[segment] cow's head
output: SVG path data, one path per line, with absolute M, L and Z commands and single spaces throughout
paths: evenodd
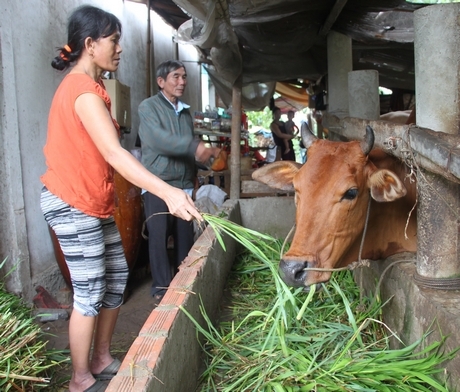
M 368 203 L 371 197 L 378 202 L 392 201 L 406 195 L 406 189 L 397 175 L 391 171 L 377 168 L 368 157 L 374 142 L 374 134 L 371 127 L 366 127 L 366 135 L 362 141 L 336 142 L 316 138 L 304 123 L 301 128 L 303 143 L 308 150 L 306 162 L 303 166 L 294 162 L 286 161 L 276 162 L 265 166 L 253 172 L 253 178 L 274 188 L 289 191 L 295 191 L 296 215 L 296 229 L 290 249 L 282 256 L 279 267 L 280 274 L 286 284 L 296 287 L 308 286 L 330 280 L 331 272 L 313 271 L 306 271 L 305 268 L 338 268 L 343 261 L 343 256 L 359 243 L 365 222 Z

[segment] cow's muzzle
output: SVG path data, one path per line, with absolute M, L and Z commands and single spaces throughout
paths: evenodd
M 304 269 L 308 267 L 308 261 L 303 262 L 288 260 L 281 259 L 279 266 L 279 273 L 283 281 L 288 285 L 294 287 L 306 287 L 306 280 L 308 271 Z

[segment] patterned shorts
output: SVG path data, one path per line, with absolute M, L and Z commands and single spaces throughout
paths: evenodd
M 47 222 L 55 232 L 65 258 L 70 274 L 74 295 L 74 309 L 78 310 L 83 316 L 97 316 L 101 307 L 112 309 L 121 306 L 128 277 L 128 268 L 119 232 L 113 217 L 101 218 L 90 216 L 72 207 L 50 192 L 44 187 L 41 194 L 41 208 Z

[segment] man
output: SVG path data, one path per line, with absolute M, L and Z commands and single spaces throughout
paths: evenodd
M 187 82 L 187 73 L 183 63 L 173 60 L 169 60 L 159 65 L 157 69 L 157 81 L 160 91 L 154 96 L 146 99 L 139 105 L 140 126 L 139 131 L 142 153 L 142 164 L 151 172 L 172 186 L 182 189 L 191 195 L 195 184 L 196 172 L 195 159 L 203 163 L 207 162 L 212 156 L 217 157 L 219 148 L 207 148 L 201 140 L 195 137 L 193 129 L 193 120 L 189 110 L 189 106 L 180 100 L 184 92 Z M 153 280 L 151 292 L 155 303 L 159 304 L 180 264 L 187 255 L 194 242 L 193 223 L 172 216 L 163 200 L 147 191 L 144 195 L 144 208 L 147 221 L 150 265 Z M 167 246 L 170 234 L 174 240 L 174 258 L 170 264 Z

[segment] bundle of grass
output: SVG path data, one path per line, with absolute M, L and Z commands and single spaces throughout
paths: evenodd
M 47 350 L 45 337 L 39 326 L 35 323 L 30 309 L 26 307 L 22 300 L 4 289 L 4 284 L 0 281 L 0 391 L 27 391 L 38 390 L 48 386 L 50 379 L 46 376 L 50 374 L 51 369 L 69 359 L 61 352 Z M 1 269 L 5 261 L 0 264 Z
M 307 293 L 289 288 L 278 278 L 277 267 L 282 244 L 270 237 L 241 227 L 222 218 L 204 215 L 205 219 L 214 229 L 221 244 L 221 232 L 225 232 L 249 249 L 235 264 L 229 280 L 232 299 L 232 318 L 215 327 L 202 309 L 206 324 L 205 329 L 192 318 L 198 331 L 206 337 L 203 349 L 207 356 L 207 369 L 202 376 L 202 391 L 329 391 L 448 391 L 445 383 L 437 380 L 434 376 L 442 371 L 441 364 L 454 356 L 455 352 L 443 353 L 442 348 L 445 338 L 427 345 L 425 337 L 413 344 L 399 349 L 390 349 L 389 337 L 393 335 L 381 320 L 382 303 L 361 297 L 349 271 L 343 271 L 334 276 L 330 283 L 317 292 L 313 288 Z

